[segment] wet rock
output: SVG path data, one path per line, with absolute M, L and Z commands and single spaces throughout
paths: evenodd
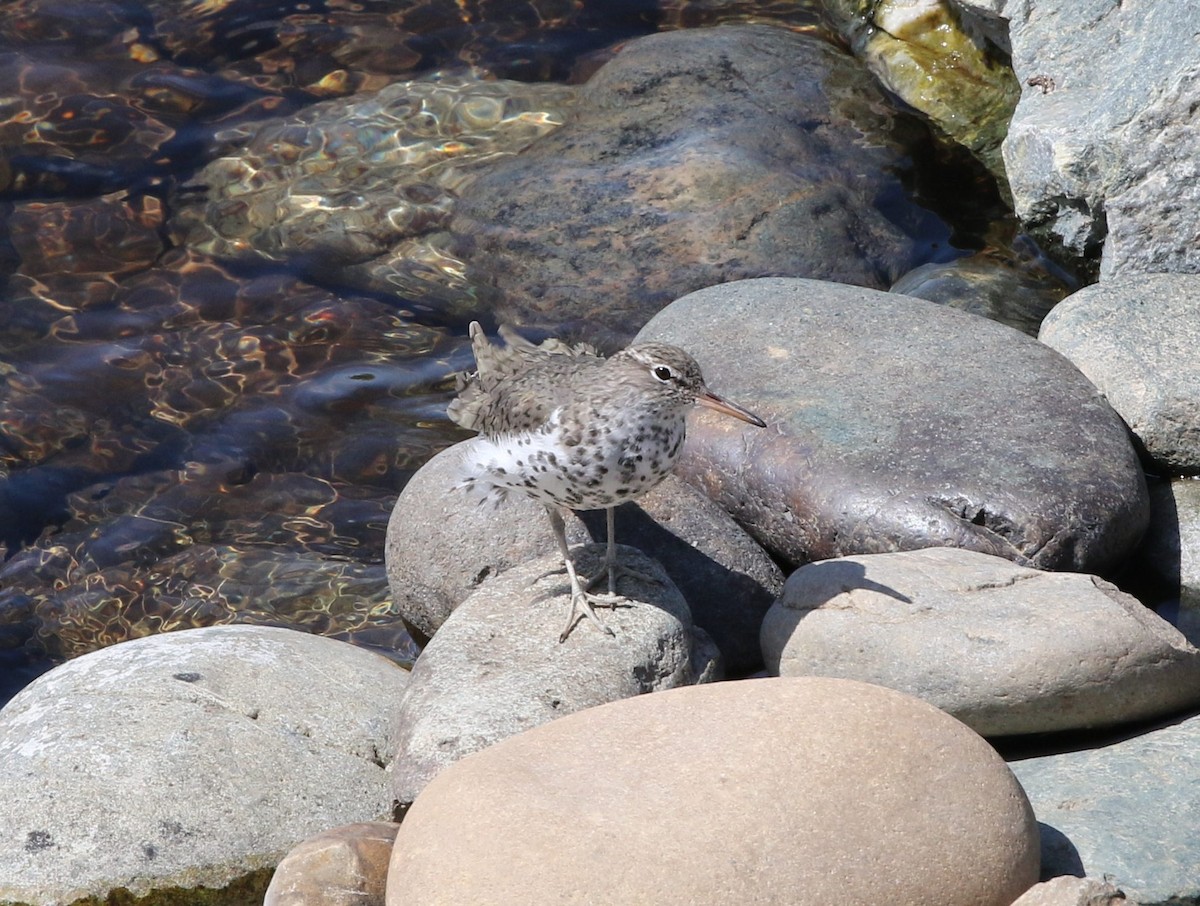
M 304 841 L 290 851 L 277 867 L 265 894 L 262 906 L 383 906 L 387 871 L 393 844 L 399 825 L 391 822 L 364 822 L 322 832 Z
M 381 657 L 346 644 L 280 628 L 238 626 L 178 632 L 127 643 L 70 661 L 35 681 L 0 711 L 0 755 L 7 767 L 0 781 L 0 824 L 11 830 L 0 838 L 0 900 L 32 903 L 71 902 L 83 897 L 137 899 L 170 889 L 174 901 L 242 903 L 261 898 L 273 865 L 301 839 L 329 827 L 391 816 L 391 798 L 384 770 L 390 748 L 385 713 L 405 687 L 408 673 Z
M 617 589 L 625 599 L 614 608 L 598 607 L 597 613 L 614 634 L 607 635 L 589 619 L 579 619 L 566 641 L 558 641 L 570 604 L 570 585 L 557 553 L 535 558 L 485 583 L 452 613 L 417 659 L 407 691 L 392 721 L 396 746 L 392 778 L 396 801 L 406 805 L 441 771 L 461 758 L 529 728 L 579 710 L 621 698 L 718 678 L 715 649 L 703 634 L 694 631 L 686 603 L 658 564 L 636 551 L 622 546 L 619 550 L 620 562 L 655 578 L 654 583 L 623 577 Z M 604 546 L 594 545 L 576 551 L 576 561 L 585 575 L 602 569 Z
M 406 621 L 422 635 L 432 637 L 452 611 L 485 580 L 535 556 L 558 551 L 543 505 L 515 495 L 498 508 L 480 507 L 461 493 L 452 493 L 464 444 L 440 452 L 421 468 L 403 490 L 389 520 L 385 557 L 393 600 Z M 717 505 L 673 475 L 651 493 L 616 509 L 616 539 L 656 558 L 685 597 L 693 617 L 721 649 L 727 671 L 734 676 L 752 673 L 762 666 L 757 634 L 763 617 L 783 583 L 782 573 L 766 553 Z M 607 542 L 607 529 L 603 510 L 584 514 L 566 514 L 568 543 Z
M 1000 558 L 960 549 L 934 549 L 842 558 L 810 564 L 794 572 L 763 624 L 763 648 L 768 670 L 774 674 L 836 676 L 879 684 L 918 696 L 953 715 L 984 736 L 996 736 L 1107 726 L 1161 716 L 1200 704 L 1200 654 L 1180 633 L 1134 598 L 1093 576 L 1026 569 Z
M 955 0 L 956 4 L 987 27 L 1001 17 L 1011 44 L 1013 69 L 1024 88 L 1002 149 L 1017 213 L 1034 234 L 1109 276 L 1124 272 L 1195 271 L 1200 264 L 1196 243 L 1185 239 L 1200 231 L 1193 165 L 1200 148 L 1195 112 L 1200 94 L 1200 49 L 1194 40 L 1193 11 L 1177 4 L 1116 4 L 1110 0 L 1011 2 L 1004 0 Z
M 864 2 L 860 0 L 836 0 L 827 5 L 840 30 L 882 83 L 927 117 L 955 141 L 971 150 L 1000 181 L 1006 178 L 999 148 L 1020 95 L 1020 85 L 1008 64 L 1008 46 L 996 42 L 988 32 L 961 21 L 954 6 L 944 0 L 902 0 L 898 2 Z
M 708 288 L 677 301 L 648 324 L 637 339 L 676 342 L 698 358 L 713 390 L 750 405 L 768 422 L 768 430 L 752 432 L 696 414 L 677 472 L 720 503 L 771 551 L 794 563 L 861 553 L 953 546 L 1001 556 L 1037 568 L 1103 573 L 1136 545 L 1149 517 L 1144 476 L 1122 422 L 1084 376 L 1054 351 L 1015 331 L 989 321 L 901 295 L 806 280 L 762 279 Z
M 515 736 L 448 768 L 433 781 L 409 811 L 398 835 L 386 891 L 389 906 L 472 900 L 503 904 L 574 900 L 613 903 L 712 902 L 768 903 L 814 902 L 914 904 L 965 903 L 1008 905 L 1038 878 L 1037 828 L 1024 796 L 1004 762 L 979 737 L 939 710 L 899 693 L 850 681 L 812 678 L 751 680 L 684 688 L 589 709 Z
M 211 162 L 186 188 L 171 226 L 182 244 L 218 258 L 247 261 L 290 261 L 303 271 L 367 290 L 469 307 L 469 288 L 460 277 L 461 264 L 449 255 L 441 238 L 463 183 L 476 169 L 497 157 L 511 155 L 560 126 L 577 90 L 568 86 L 484 79 L 481 72 L 439 73 L 343 99 L 317 103 L 292 116 L 242 131 L 225 155 Z
M 1200 274 L 1146 274 L 1123 277 L 1083 288 L 1063 301 L 1047 317 L 1038 338 L 1070 359 L 1099 389 L 1132 430 L 1155 463 L 1169 474 L 1200 474 L 1200 362 L 1195 353 L 1200 344 L 1200 325 L 1196 317 L 1196 299 L 1200 291 Z
M 1044 316 L 1069 292 L 1070 283 L 1028 242 L 1017 242 L 1007 249 L 991 249 L 949 262 L 924 264 L 907 273 L 891 286 L 890 291 L 917 297 L 982 316 L 1036 337 Z
M 1046 878 L 1061 874 L 1115 877 L 1131 900 L 1146 904 L 1200 902 L 1200 834 L 1200 804 L 1194 791 L 1200 771 L 1200 717 L 1194 717 L 1112 743 L 1079 750 L 1015 761 L 1010 764 L 1042 824 L 1042 870 Z
M 630 42 L 586 84 L 571 122 L 513 158 L 498 162 L 465 187 L 451 224 L 475 283 L 493 286 L 498 317 L 520 324 L 536 324 L 562 334 L 587 327 L 587 337 L 607 346 L 621 345 L 656 311 L 680 295 L 703 286 L 766 274 L 796 274 L 884 288 L 916 264 L 930 243 L 948 238 L 945 224 L 907 198 L 903 174 L 913 172 L 906 143 L 917 140 L 925 130 L 894 109 L 859 64 L 818 38 L 768 26 L 726 26 L 658 34 Z

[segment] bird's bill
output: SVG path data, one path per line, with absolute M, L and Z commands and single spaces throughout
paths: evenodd
M 766 427 L 765 422 L 756 415 L 744 408 L 728 401 L 706 390 L 697 396 L 697 403 L 713 410 L 749 423 L 759 427 Z

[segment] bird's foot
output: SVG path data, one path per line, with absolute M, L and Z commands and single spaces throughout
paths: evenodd
M 585 617 L 593 621 L 600 630 L 610 636 L 615 637 L 614 631 L 603 622 L 596 613 L 592 603 L 615 606 L 616 601 L 605 600 L 600 596 L 588 594 L 582 587 L 576 586 L 573 590 L 571 598 L 571 607 L 566 625 L 560 635 L 559 642 L 565 642 L 579 620 Z

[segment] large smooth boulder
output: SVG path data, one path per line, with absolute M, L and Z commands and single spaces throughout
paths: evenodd
M 710 640 L 692 627 L 688 606 L 659 564 L 629 547 L 618 546 L 620 563 L 652 578 L 648 581 L 622 577 L 617 588 L 623 599 L 614 607 L 596 606 L 596 613 L 613 634 L 607 635 L 589 619 L 581 619 L 564 641 L 558 640 L 570 607 L 570 586 L 559 554 L 537 557 L 486 582 L 454 611 L 417 659 L 407 691 L 392 717 L 395 748 L 391 779 L 396 800 L 406 806 L 441 771 L 459 759 L 517 733 L 572 712 L 622 698 L 719 678 L 719 657 Z M 591 571 L 601 569 L 604 546 L 592 545 L 575 550 L 576 564 Z
M 835 676 L 877 683 L 915 695 L 947 711 L 983 735 L 998 736 L 1106 726 L 1159 716 L 1200 704 L 1200 653 L 1172 626 L 1129 595 L 1091 575 L 1034 571 L 1004 559 L 961 549 L 937 548 L 919 551 L 849 557 L 810 564 L 794 572 L 763 624 L 763 648 L 769 671 L 778 674 Z
M 585 84 L 569 122 L 512 158 L 498 161 L 462 190 L 450 227 L 474 283 L 494 289 L 493 308 L 501 319 L 562 332 L 581 330 L 605 347 L 624 345 L 635 330 L 672 299 L 705 285 L 784 272 L 883 288 L 927 257 L 929 242 L 950 239 L 947 226 L 911 197 L 915 175 L 911 144 L 927 138 L 926 129 L 896 107 L 859 62 L 816 36 L 767 25 L 729 25 L 658 33 L 629 42 Z
M 1200 480 L 1180 479 L 1175 481 L 1154 483 L 1151 488 L 1152 519 L 1146 535 L 1122 574 L 1121 579 L 1139 598 L 1154 605 L 1157 611 L 1177 627 L 1192 644 L 1200 646 Z
M 901 693 L 845 680 L 810 678 L 745 680 L 679 689 L 591 708 L 518 735 L 454 764 L 433 781 L 408 812 L 398 834 L 386 890 L 388 906 L 452 903 L 691 903 L 792 904 L 796 902 L 944 906 L 1007 906 L 1038 879 L 1038 832 L 1032 811 L 1007 766 L 982 739 L 947 714 Z
M 1130 552 L 1149 520 L 1143 471 L 1120 418 L 1078 369 L 1042 343 L 991 321 L 903 295 L 802 279 L 773 278 L 735 282 L 694 292 L 661 311 L 637 337 L 680 344 L 699 360 L 711 388 L 752 408 L 769 423 L 767 430 L 744 430 L 738 423 L 697 412 L 677 472 L 724 506 L 770 550 L 792 563 L 856 554 L 950 545 L 975 550 L 1039 568 L 1101 573 Z
M 172 904 L 238 904 L 261 898 L 277 861 L 301 839 L 333 826 L 391 816 L 392 799 L 384 767 L 390 750 L 387 714 L 406 686 L 407 672 L 385 658 L 343 642 L 275 627 L 223 626 L 170 633 L 127 642 L 70 661 L 33 682 L 0 712 L 0 903 L 69 903 L 84 898 L 125 902 L 169 889 Z
M 1044 320 L 1038 338 L 1070 359 L 1100 390 L 1133 431 L 1155 464 L 1169 474 L 1200 474 L 1200 358 L 1195 354 L 1200 344 L 1200 274 L 1148 274 L 1123 277 L 1085 287 L 1058 304 Z
M 398 497 L 388 524 L 385 559 L 393 602 L 407 623 L 428 638 L 435 634 L 452 611 L 485 581 L 531 558 L 558 551 L 543 505 L 514 494 L 499 507 L 481 506 L 453 487 L 461 480 L 460 463 L 472 440 L 443 450 L 420 468 Z M 616 540 L 656 558 L 686 599 L 694 621 L 708 633 L 721 650 L 727 671 L 733 675 L 749 675 L 762 667 L 758 638 L 762 618 L 783 585 L 783 574 L 767 553 L 719 506 L 676 476 L 671 476 L 649 493 L 616 509 Z M 578 514 L 564 511 L 569 544 L 607 541 L 604 511 Z

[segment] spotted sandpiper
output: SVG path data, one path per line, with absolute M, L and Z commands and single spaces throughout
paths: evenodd
M 499 329 L 506 346 L 492 345 L 476 321 L 468 328 L 478 371 L 458 376 L 458 397 L 447 409 L 453 422 L 483 435 L 464 458 L 459 486 L 481 502 L 497 504 L 513 492 L 544 503 L 571 583 L 571 609 L 559 642 L 566 641 L 581 611 L 609 635 L 614 634 L 595 613 L 591 602 L 614 604 L 618 575 L 643 576 L 617 563 L 614 536 L 614 507 L 651 490 L 671 472 L 685 439 L 686 414 L 696 403 L 764 428 L 759 417 L 707 390 L 698 363 L 683 349 L 663 343 L 635 344 L 605 359 L 586 343 L 573 346 L 554 338 L 535 345 L 504 325 Z M 608 598 L 587 593 L 600 577 L 582 586 L 567 545 L 562 509 L 606 509 Z

